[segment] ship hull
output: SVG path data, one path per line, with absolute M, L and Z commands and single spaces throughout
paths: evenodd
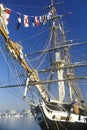
M 43 121 L 39 123 L 41 130 L 79 130 L 77 129 L 83 130 L 87 130 L 87 124 L 85 123 L 78 123 L 74 122 L 74 123 L 69 122 L 65 122 L 57 121 L 55 122 L 50 120 L 46 120 L 46 121 L 47 122 Z
M 39 125 L 41 129 L 42 130 L 79 130 L 77 129 L 82 130 L 87 130 L 87 116 L 83 119 L 85 119 L 85 122 L 71 122 L 68 120 L 62 120 L 64 121 L 58 120 L 60 121 L 54 120 L 49 120 L 51 119 L 47 118 L 47 114 L 46 116 L 41 106 L 40 108 L 38 107 L 39 108 L 38 111 L 37 110 L 35 116 L 36 114 L 35 118 L 37 119 L 35 119 Z

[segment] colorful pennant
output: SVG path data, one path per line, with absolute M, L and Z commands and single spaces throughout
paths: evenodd
M 21 22 L 22 20 L 21 19 L 23 19 L 24 22 L 24 27 L 29 27 L 29 25 L 30 23 L 29 22 L 31 21 L 31 25 L 34 27 L 36 25 L 36 26 L 39 26 L 41 24 L 45 25 L 47 21 L 50 20 L 55 12 L 55 8 L 52 9 L 46 14 L 41 16 L 28 16 L 28 15 L 23 15 L 23 14 L 17 12 L 15 12 L 17 15 L 19 15 L 18 17 L 18 23 L 17 23 L 17 26 L 16 29 L 18 30 L 20 28 Z M 5 20 L 6 25 L 8 25 L 8 21 L 9 21 L 10 14 L 12 10 L 8 8 L 6 8 L 6 19 Z M 22 16 L 24 16 L 22 17 Z M 14 11 L 13 12 L 14 12 Z M 19 14 L 20 14 L 20 15 Z
M 29 23 L 28 16 L 26 15 L 24 15 L 24 27 L 29 27 Z
M 21 24 L 21 17 L 18 17 L 17 29 L 18 30 Z
M 8 23 L 11 11 L 9 8 L 6 8 L 6 13 L 5 22 L 7 26 L 8 24 Z

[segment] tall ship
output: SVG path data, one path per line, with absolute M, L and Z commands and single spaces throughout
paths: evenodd
M 79 61 L 79 62 L 75 60 L 72 61 L 71 54 L 69 54 L 73 52 L 72 49 L 77 47 L 82 45 L 83 43 L 84 47 L 87 43 L 87 42 L 74 42 L 74 40 L 68 40 L 66 36 L 68 32 L 69 31 L 65 31 L 64 23 L 63 21 L 63 17 L 64 17 L 71 14 L 71 12 L 60 14 L 57 13 L 56 6 L 58 6 L 63 3 L 61 2 L 55 3 L 51 0 L 51 4 L 47 7 L 44 9 L 48 11 L 49 12 L 45 14 L 47 15 L 39 16 L 39 20 L 36 16 L 35 18 L 35 22 L 37 23 L 32 22 L 33 27 L 35 23 L 38 27 L 39 23 L 44 24 L 44 29 L 47 23 L 49 27 L 49 31 L 48 38 L 46 41 L 43 36 L 41 41 L 45 43 L 44 44 L 43 49 L 37 50 L 39 51 L 34 51 L 26 55 L 23 51 L 23 47 L 21 43 L 13 41 L 9 36 L 9 31 L 7 26 L 8 18 L 6 14 L 7 9 L 5 8 L 3 4 L 0 4 L 0 36 L 1 34 L 3 40 L 3 44 L 10 58 L 12 58 L 12 62 L 9 64 L 5 57 L 4 57 L 8 66 L 12 64 L 18 67 L 17 68 L 16 71 L 14 66 L 14 72 L 11 72 L 17 74 L 17 76 L 16 80 L 18 80 L 19 81 L 14 84 L 13 84 L 5 86 L 1 86 L 1 88 L 13 88 L 18 87 L 23 90 L 23 100 L 29 104 L 31 111 L 33 117 L 34 115 L 36 123 L 38 123 L 41 129 L 42 130 L 75 130 L 79 129 L 83 130 L 87 130 L 87 105 L 83 94 L 80 88 L 80 81 L 84 81 L 87 80 L 87 76 L 83 73 L 82 72 L 82 68 L 85 68 L 87 65 L 87 61 Z M 79 71 L 79 76 L 76 76 L 76 70 L 80 71 L 81 68 L 81 74 Z M 18 23 L 17 29 L 20 27 Z M 19 18 L 19 23 L 20 23 L 21 20 Z M 3 52 L 1 51 L 3 55 L 4 56 L 5 56 Z M 42 35 L 44 34 L 41 31 Z M 11 70 L 10 66 L 9 68 Z M 9 15 L 9 10 L 8 13 Z

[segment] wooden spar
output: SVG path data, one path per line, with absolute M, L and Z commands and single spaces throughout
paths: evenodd
M 6 41 L 9 37 L 3 27 L 0 26 L 0 31 L 3 36 L 4 36 L 4 37 Z
M 73 63 L 69 65 L 66 64 L 64 67 L 56 67 L 58 68 L 51 67 L 48 68 L 48 69 L 39 70 L 37 71 L 41 73 L 42 72 L 47 72 L 51 70 L 56 71 L 58 69 L 65 69 L 70 68 L 83 67 L 87 67 L 87 62 L 75 62 L 77 63 Z
M 31 70 L 31 69 L 28 65 L 24 58 L 21 59 L 20 57 L 20 53 L 16 46 L 16 45 L 9 37 L 6 33 L 4 29 L 1 27 L 0 26 L 0 31 L 3 36 L 4 36 L 5 40 L 14 51 L 17 56 L 19 61 L 20 61 L 20 63 L 27 72 L 28 73 L 30 73 L 33 78 L 34 81 L 37 82 L 39 81 L 39 77 L 37 76 L 38 74 L 37 75 L 38 72 Z M 38 83 L 36 86 L 40 93 L 41 93 L 42 97 L 43 98 L 47 100 L 48 100 L 48 97 L 45 92 L 43 94 L 43 89 L 41 85 L 41 84 Z
M 27 56 L 29 56 L 41 53 L 51 51 L 60 49 L 64 48 L 68 47 L 67 48 L 80 45 L 85 44 L 87 44 L 87 41 L 85 42 L 76 43 L 72 44 L 68 44 L 56 47 L 48 49 L 38 51 L 33 53 L 27 54 Z M 63 44 L 67 42 L 67 43 L 72 41 L 73 40 L 69 40 L 65 42 L 59 42 L 59 44 Z
M 24 68 L 25 68 L 28 73 L 29 73 L 33 72 L 31 70 L 24 59 L 20 59 L 20 53 L 15 44 L 10 38 L 9 40 L 9 36 L 8 36 L 3 28 L 3 27 L 0 26 L 0 31 L 1 33 L 4 37 L 6 42 L 8 42 L 10 46 L 15 52 L 17 56 L 18 56 L 21 63 Z
M 52 83 L 56 82 L 54 83 L 58 82 L 72 80 L 86 80 L 87 82 L 87 76 L 80 76 L 78 77 L 68 78 L 61 80 L 56 79 L 52 80 L 38 81 L 34 82 L 30 82 L 29 85 L 30 86 L 38 84 L 43 84 Z M 2 88 L 9 88 L 20 87 L 24 87 L 26 85 L 24 84 L 15 84 L 17 85 L 4 86 L 0 86 L 0 90 Z
M 8 42 L 10 46 L 15 52 L 18 57 L 19 60 L 21 64 L 26 70 L 29 74 L 30 73 L 32 72 L 30 68 L 26 62 L 25 59 L 21 59 L 20 57 L 20 53 L 15 44 L 11 39 L 8 39 Z
M 1 20 L 3 16 L 4 21 L 5 20 L 4 15 L 1 17 L 0 22 L 0 31 L 4 38 L 6 43 L 7 48 L 14 58 L 14 54 L 17 58 L 18 61 L 19 59 L 19 61 L 22 66 L 26 71 L 29 75 L 30 73 L 30 77 L 31 75 L 33 79 L 31 80 L 35 82 L 36 82 L 40 81 L 38 76 L 38 72 L 35 70 L 31 70 L 31 69 L 25 60 L 23 56 L 22 59 L 20 55 L 20 50 L 18 48 L 17 44 L 10 39 L 8 34 L 6 33 L 8 32 L 4 27 L 4 25 L 7 27 L 5 24 L 5 22 L 3 23 L 2 24 Z M 47 101 L 48 100 L 48 96 L 47 95 L 43 90 L 43 89 L 42 85 L 38 83 L 39 84 L 35 84 L 36 87 L 40 93 L 43 99 L 45 99 Z M 3 8 L 2 12 L 5 13 L 3 12 L 4 8 L 3 5 L 1 5 L 1 8 Z

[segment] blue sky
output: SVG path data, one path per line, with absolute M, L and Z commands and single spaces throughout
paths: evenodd
M 38 36 L 33 39 L 32 36 L 37 34 L 41 31 L 39 30 L 42 30 L 49 26 L 48 25 L 44 26 L 34 27 L 34 28 L 30 26 L 29 28 L 24 28 L 23 21 L 22 19 L 22 23 L 19 29 L 20 30 L 16 30 L 17 22 L 17 12 L 30 16 L 39 16 L 45 14 L 45 10 L 47 14 L 47 12 L 48 10 L 41 9 L 43 8 L 49 5 L 50 5 L 50 0 L 10 0 L 0 0 L 0 2 L 4 4 L 4 6 L 9 8 L 12 10 L 11 13 L 9 21 L 8 30 L 9 28 L 9 35 L 12 40 L 17 41 L 21 41 L 22 44 L 24 48 L 24 53 L 29 53 L 33 51 L 33 53 L 35 49 L 38 50 L 42 49 L 42 46 L 44 46 L 44 40 L 47 36 L 47 33 L 41 38 Z M 74 40 L 78 42 L 77 38 L 80 41 L 87 41 L 87 0 L 64 0 L 64 4 L 58 8 L 58 5 L 57 7 L 57 11 L 59 8 L 63 9 L 63 12 L 72 12 L 72 14 L 65 17 L 64 18 L 64 22 L 66 26 L 65 26 L 67 30 L 70 30 L 69 39 L 76 39 Z M 11 90 L 7 89 L 9 90 L 0 89 L 0 111 L 5 111 L 9 109 L 23 110 L 24 108 L 28 108 L 28 105 L 23 101 L 22 101 L 22 92 L 20 92 L 22 90 L 18 90 L 18 93 L 18 94 L 14 92 L 17 91 L 17 89 L 13 91 L 11 88 Z M 4 59 L 1 53 L 0 57 L 1 63 L 0 68 L 0 82 L 2 83 L 8 80 L 8 76 L 11 80 L 11 76 L 9 76 L 9 69 L 8 68 L 6 64 L 5 66 L 5 62 Z M 87 46 L 82 46 L 82 47 L 78 53 L 77 52 L 78 48 L 77 50 L 72 50 L 72 53 L 74 53 L 78 56 L 77 57 L 79 61 L 80 54 L 84 55 L 84 52 L 86 52 L 86 54 L 84 58 L 85 59 L 87 55 Z M 31 48 L 32 44 L 33 46 L 35 41 L 37 44 L 37 47 Z M 58 2 L 58 0 L 54 0 L 54 2 Z M 18 96 L 19 92 L 21 94 L 21 96 Z M 83 91 L 87 90 L 84 86 L 85 89 Z M 28 39 L 28 40 L 25 39 L 29 38 Z M 39 40 L 36 39 L 39 38 Z M 38 43 L 40 43 L 42 44 L 38 44 Z M 5 73 L 6 71 L 7 73 L 7 74 Z M 2 47 L 2 42 L 1 45 Z M 78 71 L 77 74 L 79 71 L 78 69 Z

